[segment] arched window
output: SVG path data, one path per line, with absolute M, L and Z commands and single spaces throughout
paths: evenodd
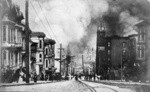
M 46 55 L 48 55 L 48 48 L 46 48 Z
M 46 69 L 48 66 L 48 60 L 46 60 Z

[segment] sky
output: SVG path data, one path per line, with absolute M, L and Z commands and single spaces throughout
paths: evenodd
M 100 16 L 102 16 L 102 14 L 108 10 L 108 3 L 104 0 L 29 0 L 29 21 L 30 25 L 29 25 L 32 31 L 40 31 L 45 33 L 47 37 L 55 40 L 56 42 L 56 53 L 58 53 L 57 48 L 58 48 L 60 43 L 62 43 L 62 44 L 65 49 L 70 42 L 80 43 L 83 38 L 90 33 L 88 32 L 87 31 L 89 24 L 90 26 L 91 20 L 91 19 L 95 19 Z M 93 30 L 94 30 L 90 36 L 86 41 L 87 45 L 92 48 L 96 48 L 96 31 L 97 29 L 95 25 L 93 28 Z M 25 0 L 13 0 L 14 3 L 20 6 L 22 12 L 25 13 Z

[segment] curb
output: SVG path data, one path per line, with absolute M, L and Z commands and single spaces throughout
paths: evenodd
M 148 84 L 130 84 L 120 83 L 122 82 L 118 83 L 113 82 L 109 83 L 111 82 L 106 82 L 102 81 L 104 82 L 93 81 L 89 81 L 87 82 L 91 82 L 100 83 L 106 85 L 113 85 L 117 86 L 121 88 L 130 88 L 136 90 L 137 92 L 149 92 L 150 88 L 150 85 Z M 140 90 L 141 91 L 139 91 L 139 90 Z
M 7 87 L 16 86 L 20 86 L 33 85 L 44 84 L 51 83 L 62 82 L 64 81 L 50 81 L 46 82 L 36 83 L 28 83 L 16 84 L 10 84 L 6 85 L 8 84 L 2 85 L 0 85 L 0 87 Z

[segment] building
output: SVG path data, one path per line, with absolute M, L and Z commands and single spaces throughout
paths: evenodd
M 53 76 L 51 75 L 55 72 L 56 68 L 54 67 L 55 65 L 54 61 L 55 59 L 55 51 L 54 53 L 55 49 L 55 44 L 56 42 L 54 40 L 50 39 L 46 38 L 48 39 L 44 39 L 44 61 L 43 68 L 45 71 L 45 75 L 46 75 L 50 77 L 48 78 L 53 78 L 49 76 L 51 76 Z
M 84 62 L 95 62 L 96 51 L 92 48 L 88 48 L 88 46 L 83 52 L 83 56 Z
M 96 60 L 96 73 L 101 76 L 102 79 L 122 79 L 126 77 L 136 76 L 136 74 L 133 74 L 132 76 L 131 72 L 133 72 L 131 68 L 135 66 L 138 57 L 137 56 L 138 51 L 137 53 L 138 48 L 137 41 L 138 35 L 131 35 L 126 37 L 122 37 L 117 35 L 106 36 L 107 27 L 106 29 L 103 23 L 98 27 L 97 32 L 97 43 Z M 130 66 L 130 69 L 126 69 L 129 68 Z
M 2 78 L 3 82 L 12 82 L 16 80 L 17 79 L 16 72 L 20 67 L 23 67 L 23 63 L 22 56 L 23 56 L 22 51 L 25 46 L 23 41 L 25 34 L 24 36 L 25 30 L 25 26 L 20 22 L 24 19 L 23 15 L 18 6 L 12 4 L 11 1 L 11 0 L 8 2 L 7 0 L 3 0 L 5 1 L 3 3 L 8 5 L 7 9 L 3 14 L 3 16 L 1 22 L 2 32 L 1 30 L 2 38 L 2 45 L 1 64 Z
M 36 62 L 35 60 L 36 64 L 35 65 L 35 69 L 38 76 L 40 77 L 40 75 L 43 71 L 44 72 L 43 66 L 44 64 L 44 40 L 45 34 L 42 32 L 32 32 L 31 37 L 31 41 L 33 42 L 31 46 L 31 47 L 35 48 L 31 50 L 33 51 L 32 53 L 32 58 L 31 59 L 33 59 L 32 61 L 33 63 L 34 61 L 33 62 L 34 58 L 33 60 L 34 57 L 35 58 Z M 32 50 L 36 50 L 34 51 Z
M 138 33 L 137 44 L 136 42 L 137 46 L 137 53 L 136 57 L 137 55 L 136 62 L 137 60 L 136 66 L 140 67 L 139 73 L 140 72 L 138 75 L 141 80 L 144 81 L 148 79 L 150 80 L 149 74 L 150 75 L 148 70 L 149 70 L 150 65 L 149 60 L 150 60 L 149 57 L 150 50 L 149 46 L 150 48 L 149 35 L 149 23 L 146 23 L 148 22 L 141 20 L 143 21 L 141 21 L 135 25 L 137 27 L 136 30 Z
M 31 66 L 30 64 L 31 68 L 30 70 L 31 74 L 34 74 L 36 71 L 36 56 L 37 52 L 38 42 L 32 42 L 31 45 L 31 58 L 30 56 L 31 60 Z

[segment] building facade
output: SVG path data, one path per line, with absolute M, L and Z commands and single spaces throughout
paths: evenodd
M 139 53 L 142 54 L 142 51 L 139 51 L 138 35 L 137 34 L 128 36 L 127 37 L 123 37 L 116 35 L 106 36 L 106 31 L 107 31 L 103 23 L 98 27 L 97 32 L 97 43 L 96 60 L 96 73 L 101 76 L 102 79 L 128 79 L 132 78 L 133 80 L 133 77 L 138 76 L 138 70 L 137 65 L 138 65 L 137 61 L 139 58 Z M 136 71 L 133 71 L 134 70 Z
M 55 51 L 54 53 L 55 49 L 55 44 L 56 42 L 54 40 L 50 39 L 46 38 L 48 39 L 44 39 L 44 62 L 43 67 L 45 71 L 45 75 L 49 76 L 49 78 L 52 78 L 52 75 L 55 71 L 55 66 L 54 68 L 55 64 L 54 62 L 55 58 Z
M 16 72 L 19 68 L 23 66 L 22 55 L 22 51 L 25 46 L 24 45 L 23 39 L 25 30 L 25 26 L 21 22 L 23 19 L 23 15 L 18 6 L 12 4 L 10 0 L 10 2 L 7 1 L 7 5 L 10 6 L 6 8 L 8 9 L 3 15 L 3 17 L 1 21 L 1 26 L 2 30 L 1 31 L 2 37 L 1 35 L 2 40 L 1 40 L 2 45 L 1 56 L 1 64 L 2 78 L 4 77 L 3 82 L 11 82 L 15 81 L 17 77 L 16 78 L 17 72 Z
M 150 65 L 149 60 L 150 60 L 149 57 L 150 50 L 149 46 L 150 48 L 149 41 L 149 25 L 147 24 L 150 24 L 145 21 L 141 21 L 135 25 L 137 27 L 136 30 L 138 32 L 137 45 L 137 56 L 136 60 L 137 60 L 136 66 L 140 67 L 139 72 L 140 72 L 138 76 L 140 77 L 138 78 L 142 80 L 140 81 L 150 80 L 149 74 L 150 75 L 148 70 L 149 68 L 149 63 Z
M 33 65 L 35 65 L 35 69 L 38 76 L 40 77 L 40 75 L 44 70 L 43 71 L 44 59 L 44 40 L 45 34 L 42 32 L 32 32 L 31 37 L 32 45 L 33 49 L 31 50 L 33 50 L 32 55 L 32 61 L 31 62 L 37 62 Z M 34 60 L 35 57 L 35 61 Z

